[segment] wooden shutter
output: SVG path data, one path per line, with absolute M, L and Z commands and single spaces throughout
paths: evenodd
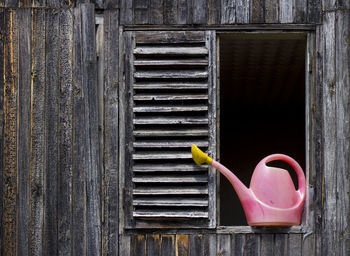
M 216 127 L 215 100 L 216 95 L 215 82 L 215 36 L 214 32 L 194 31 L 179 31 L 155 32 L 125 32 L 125 90 L 124 94 L 125 120 L 125 200 L 126 226 L 131 227 L 215 227 L 215 172 L 207 166 L 200 167 L 195 165 L 192 159 L 190 149 L 192 143 L 196 144 L 215 158 Z

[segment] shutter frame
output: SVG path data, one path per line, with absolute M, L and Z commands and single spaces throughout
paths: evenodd
M 216 155 L 216 44 L 215 31 L 126 31 L 124 35 L 125 71 L 124 89 L 120 92 L 123 115 L 124 131 L 125 141 L 121 140 L 121 151 L 124 164 L 121 169 L 124 184 L 121 184 L 123 200 L 124 227 L 130 228 L 214 228 L 216 224 L 216 172 L 210 167 L 198 167 L 191 161 L 190 144 L 194 142 L 208 149 L 206 150 L 214 159 Z M 181 183 L 176 182 L 177 177 Z

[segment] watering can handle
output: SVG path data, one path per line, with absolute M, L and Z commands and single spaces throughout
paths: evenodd
M 300 194 L 302 200 L 303 200 L 306 194 L 306 181 L 304 173 L 300 165 L 292 158 L 286 155 L 282 154 L 272 154 L 274 155 L 270 155 L 265 158 L 264 158 L 262 162 L 266 165 L 269 162 L 277 160 L 281 160 L 287 163 L 293 168 L 297 175 L 298 181 L 298 190 Z

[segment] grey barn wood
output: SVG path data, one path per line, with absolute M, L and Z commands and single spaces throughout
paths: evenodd
M 0 0 L 0 255 L 280 255 L 350 255 L 350 165 L 350 1 L 293 0 L 95 0 Z M 216 178 L 207 166 L 197 167 L 192 164 L 189 152 L 176 152 L 178 148 L 189 147 L 191 143 L 187 138 L 192 136 L 197 144 L 216 154 L 217 134 L 217 91 L 219 71 L 217 48 L 221 33 L 272 33 L 302 34 L 306 41 L 306 93 L 307 167 L 308 196 L 301 226 L 286 228 L 253 228 L 246 226 L 218 226 L 216 208 L 217 196 L 215 188 Z M 165 214 L 151 209 L 171 209 L 178 206 L 198 209 Z M 153 183 L 161 184 L 180 183 L 181 192 L 165 186 L 153 187 Z M 171 116 L 173 112 L 187 113 L 191 111 L 208 115 Z M 161 159 L 171 159 L 164 166 L 143 164 L 149 162 L 156 163 Z M 175 105 L 177 101 L 191 102 L 187 105 Z M 163 117 L 150 115 L 157 112 L 164 113 Z M 181 125 L 196 129 L 180 129 Z M 157 129 L 169 126 L 177 129 Z M 141 93 L 132 97 L 133 90 Z M 161 153 L 157 148 L 167 148 Z M 194 177 L 184 176 L 190 172 Z M 185 184 L 196 184 L 192 188 Z

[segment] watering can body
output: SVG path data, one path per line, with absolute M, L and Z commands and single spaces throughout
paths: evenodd
M 192 154 L 194 161 L 198 164 L 206 163 L 211 165 L 224 175 L 230 182 L 234 188 L 241 202 L 247 219 L 248 225 L 253 226 L 288 226 L 299 225 L 305 199 L 306 185 L 305 177 L 301 167 L 295 160 L 288 156 L 281 154 L 270 155 L 259 162 L 254 171 L 250 184 L 250 188 L 248 188 L 228 169 L 217 161 L 213 160 L 193 145 L 192 148 Z M 295 190 L 293 182 L 287 170 L 279 168 L 267 166 L 267 163 L 276 160 L 281 160 L 286 162 L 292 166 L 296 173 L 298 178 L 298 190 Z

